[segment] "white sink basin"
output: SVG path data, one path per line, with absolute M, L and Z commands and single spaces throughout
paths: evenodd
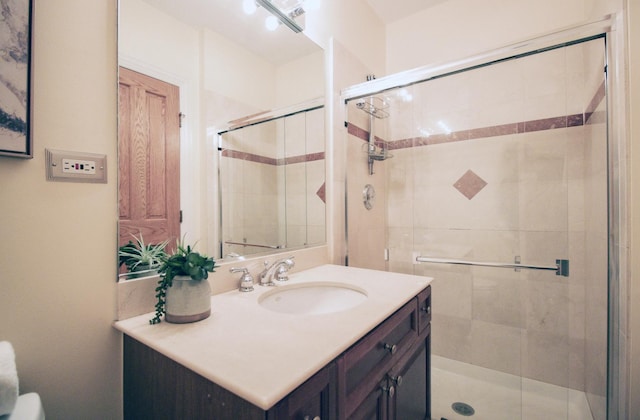
M 325 282 L 311 282 L 309 283 L 294 284 L 283 286 L 279 286 L 263 294 L 258 301 L 261 306 L 272 311 L 289 314 L 304 315 L 313 315 L 333 313 L 343 311 L 354 307 L 368 299 L 365 290 L 343 283 Z

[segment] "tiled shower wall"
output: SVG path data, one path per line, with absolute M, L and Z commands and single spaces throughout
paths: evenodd
M 283 131 L 284 135 L 278 135 L 278 174 L 286 181 L 278 184 L 285 190 L 280 191 L 280 195 L 286 197 L 280 222 L 282 226 L 286 226 L 286 243 L 288 247 L 293 247 L 325 243 L 325 153 L 324 108 L 319 108 L 311 111 L 294 115 L 283 119 L 279 129 Z
M 580 390 L 595 388 L 594 395 L 604 395 L 604 374 L 606 366 L 607 199 L 606 190 L 606 134 L 604 120 L 603 39 L 597 40 L 504 62 L 384 93 L 390 103 L 388 119 L 374 121 L 374 131 L 395 157 L 374 164 L 375 175 L 366 172 L 366 155 L 361 151 L 369 129 L 369 119 L 352 101 L 348 104 L 350 163 L 347 171 L 349 263 L 353 265 L 433 276 L 433 352 L 437 355 Z M 526 264 L 553 266 L 556 259 L 570 259 L 571 276 L 556 276 L 553 272 L 414 263 L 415 253 L 426 256 L 511 263 L 517 255 Z M 376 186 L 378 204 L 372 211 L 364 211 L 359 193 L 366 182 Z M 382 258 L 385 246 L 389 251 L 389 262 Z
M 220 182 L 223 206 L 221 208 L 223 242 L 227 241 L 276 246 L 284 240 L 279 224 L 281 207 L 278 198 L 278 192 L 283 188 L 278 184 L 285 180 L 278 176 L 278 168 L 276 164 L 277 126 L 273 122 L 250 126 L 223 134 L 222 146 L 223 150 L 220 160 Z M 224 255 L 234 251 L 242 255 L 265 251 L 264 248 L 224 245 Z
M 222 201 L 222 240 L 272 246 L 294 247 L 325 242 L 324 147 L 324 111 L 322 107 L 314 110 L 299 113 L 263 123 L 252 125 L 223 134 L 220 170 Z M 237 252 L 243 255 L 264 251 L 264 248 L 238 245 L 224 246 L 224 253 Z

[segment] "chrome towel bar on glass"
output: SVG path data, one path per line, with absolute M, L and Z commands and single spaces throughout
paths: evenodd
M 284 247 L 281 245 L 271 245 L 255 244 L 243 242 L 227 241 L 225 241 L 225 244 L 234 245 L 248 246 L 265 248 L 274 249 L 280 249 Z
M 454 259 L 417 256 L 416 259 L 417 262 L 431 263 L 465 265 L 474 266 L 491 267 L 506 268 L 523 269 L 546 270 L 550 270 L 555 271 L 557 275 L 568 277 L 569 275 L 569 260 L 557 259 L 555 266 L 545 266 L 529 265 L 517 263 L 480 262 Z

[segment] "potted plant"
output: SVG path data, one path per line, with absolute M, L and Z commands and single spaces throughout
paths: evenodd
M 184 323 L 195 322 L 209 317 L 211 312 L 210 301 L 211 291 L 208 281 L 208 273 L 214 272 L 215 263 L 213 258 L 200 254 L 189 245 L 184 245 L 184 238 L 177 243 L 175 252 L 165 257 L 159 269 L 160 277 L 155 291 L 157 300 L 155 317 L 150 320 L 151 324 L 159 323 L 163 314 L 166 321 L 172 323 Z
M 166 257 L 165 248 L 169 241 L 168 239 L 158 244 L 145 244 L 142 233 L 138 237 L 132 235 L 136 242 L 130 240 L 127 244 L 119 247 L 118 255 L 119 257 L 119 266 L 125 265 L 130 273 L 153 270 L 158 269 Z M 134 275 L 131 277 L 137 277 Z

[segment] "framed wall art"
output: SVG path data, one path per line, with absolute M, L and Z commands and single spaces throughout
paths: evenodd
M 31 118 L 31 76 L 32 32 L 32 7 L 33 0 L 0 0 L 0 155 L 24 158 L 33 158 L 32 147 Z

